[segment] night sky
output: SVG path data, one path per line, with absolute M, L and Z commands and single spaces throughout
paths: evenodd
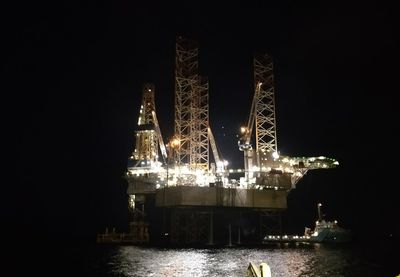
M 149 81 L 156 86 L 156 105 L 159 122 L 165 141 L 173 134 L 175 36 L 179 35 L 198 41 L 200 74 L 209 78 L 210 123 L 224 158 L 228 159 L 234 168 L 242 166 L 242 154 L 237 147 L 237 136 L 240 126 L 247 120 L 252 94 L 252 57 L 255 52 L 268 52 L 274 59 L 278 146 L 281 154 L 293 156 L 326 156 L 336 158 L 341 166 L 333 170 L 310 171 L 290 194 L 284 224 L 287 231 L 301 233 L 304 226 L 312 227 L 316 215 L 316 204 L 322 201 L 327 219 L 337 219 L 342 226 L 355 230 L 360 235 L 386 236 L 399 234 L 398 216 L 396 211 L 397 195 L 394 190 L 399 184 L 397 173 L 399 110 L 396 98 L 398 90 L 394 80 L 398 71 L 394 57 L 396 35 L 393 24 L 394 13 L 375 4 L 352 5 L 326 4 L 299 4 L 292 1 L 276 1 L 280 4 L 258 1 L 230 1 L 227 5 L 195 4 L 168 5 L 147 1 L 145 5 L 135 1 L 74 2 L 67 1 L 61 4 L 31 3 L 24 6 L 10 5 L 3 11 L 6 15 L 3 23 L 6 48 L 3 67 L 6 76 L 2 91 L 6 99 L 3 118 L 11 131 L 2 133 L 11 140 L 4 148 L 12 155 L 3 161 L 12 164 L 11 177 L 2 183 L 2 220 L 8 232 L 26 235 L 32 239 L 57 239 L 61 234 L 64 238 L 91 241 L 108 226 L 127 231 L 127 184 L 123 178 L 128 158 L 133 150 L 135 129 L 140 107 L 142 85 Z

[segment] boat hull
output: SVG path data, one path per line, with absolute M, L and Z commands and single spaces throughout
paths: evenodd
M 325 229 L 319 230 L 317 235 L 314 235 L 310 236 L 309 241 L 312 242 L 319 242 L 324 243 L 322 242 L 338 243 L 342 243 L 350 241 L 351 237 L 351 235 L 350 231 L 342 229 L 339 230 L 335 229 L 327 229 L 329 228 Z

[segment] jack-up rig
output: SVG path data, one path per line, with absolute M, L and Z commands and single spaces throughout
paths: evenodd
M 125 236 L 125 241 L 135 243 L 163 243 L 171 245 L 226 245 L 259 243 L 267 235 L 282 234 L 281 214 L 287 207 L 287 195 L 310 169 L 333 168 L 339 164 L 336 160 L 325 157 L 292 157 L 280 155 L 277 146 L 277 141 L 273 69 L 272 57 L 265 55 L 254 56 L 254 94 L 246 127 L 242 127 L 238 147 L 244 154 L 244 169 L 228 169 L 228 163 L 222 159 L 209 124 L 208 93 L 208 80 L 198 75 L 198 46 L 196 42 L 179 37 L 176 41 L 175 76 L 175 108 L 174 137 L 168 143 L 164 144 L 156 114 L 155 103 L 155 87 L 151 84 L 144 85 L 136 136 L 136 144 L 133 154 L 129 159 L 126 175 L 128 186 L 130 217 L 130 233 Z M 211 147 L 214 163 L 210 163 L 209 147 Z

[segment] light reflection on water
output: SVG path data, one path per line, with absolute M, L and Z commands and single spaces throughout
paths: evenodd
M 120 246 L 109 262 L 111 274 L 115 276 L 246 276 L 247 271 L 247 267 L 250 261 L 258 265 L 262 262 L 267 262 L 271 269 L 272 277 L 279 276 L 351 276 L 344 273 L 349 264 L 349 259 L 345 253 L 339 249 L 326 249 L 322 247 L 296 248 L 267 248 L 259 249 L 237 248 L 209 249 L 167 249 L 145 248 L 130 246 Z

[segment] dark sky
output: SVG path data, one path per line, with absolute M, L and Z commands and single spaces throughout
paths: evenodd
M 359 231 L 368 228 L 369 232 L 386 235 L 399 231 L 398 223 L 394 222 L 396 197 L 394 190 L 398 183 L 395 169 L 399 110 L 394 99 L 398 90 L 394 83 L 395 74 L 393 13 L 375 4 L 343 5 L 332 2 L 328 4 L 300 4 L 293 1 L 276 1 L 280 4 L 258 1 L 233 1 L 226 5 L 194 4 L 190 1 L 172 6 L 149 1 L 144 4 L 136 1 L 66 2 L 57 4 L 41 3 L 6 7 L 4 21 L 6 42 L 4 95 L 8 98 L 5 119 L 11 135 L 11 143 L 5 146 L 12 156 L 12 178 L 2 185 L 5 190 L 2 215 L 12 230 L 22 233 L 27 229 L 32 236 L 55 237 L 59 235 L 91 239 L 106 226 L 127 227 L 126 183 L 123 179 L 127 159 L 133 149 L 133 132 L 138 118 L 142 84 L 152 81 L 156 87 L 156 104 L 160 125 L 165 139 L 172 135 L 173 123 L 175 36 L 181 35 L 198 41 L 200 46 L 199 63 L 201 74 L 209 78 L 210 92 L 210 122 L 223 155 L 238 167 L 242 164 L 242 153 L 237 150 L 236 135 L 248 116 L 252 91 L 252 56 L 254 52 L 267 52 L 274 57 L 278 144 L 281 154 L 296 156 L 329 156 L 339 160 L 340 167 L 332 171 L 310 171 L 289 196 L 285 223 L 288 229 L 302 232 L 305 225 L 311 225 L 316 215 L 316 203 L 324 202 L 327 216 L 339 219 L 345 226 Z

